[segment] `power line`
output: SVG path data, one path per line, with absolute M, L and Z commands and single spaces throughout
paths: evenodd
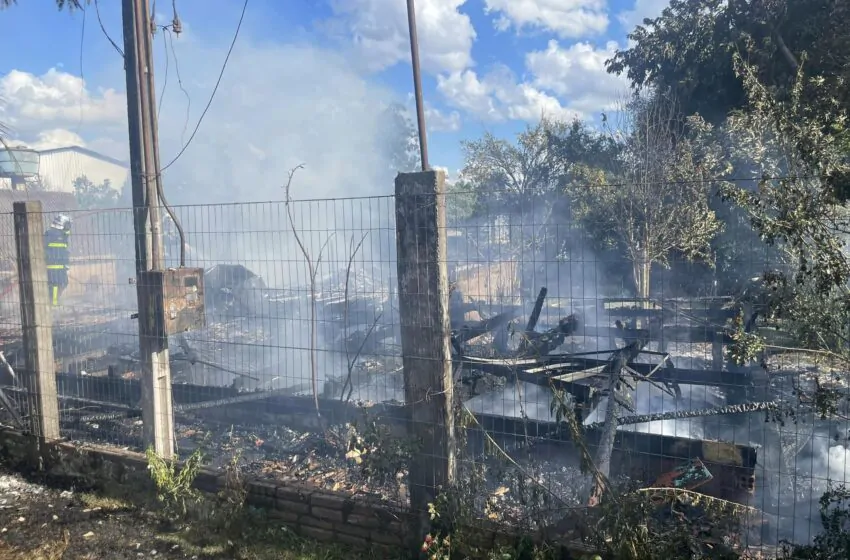
M 80 128 L 84 117 L 83 102 L 85 91 L 85 84 L 83 60 L 84 56 L 84 46 L 86 23 L 86 10 L 84 9 L 77 3 L 77 7 L 81 9 L 83 14 L 80 39 L 79 64 L 80 77 L 81 81 L 79 99 L 79 120 L 76 128 L 75 133 L 79 133 Z
M 782 175 L 778 176 L 732 177 L 720 177 L 705 179 L 681 180 L 622 181 L 615 182 L 591 183 L 569 184 L 568 188 L 583 189 L 621 187 L 626 187 L 640 185 L 689 185 L 731 183 L 776 181 L 788 181 L 826 179 L 827 175 Z M 446 194 L 452 195 L 484 192 L 488 194 L 495 193 L 515 193 L 519 190 L 506 187 L 485 188 L 480 191 L 474 188 L 453 190 Z M 525 191 L 544 191 L 548 189 L 541 187 L 528 187 Z M 553 188 L 557 190 L 558 186 Z
M 124 56 L 124 52 L 116 43 L 107 32 L 103 23 L 99 9 L 99 4 L 98 0 L 94 0 L 95 9 L 99 25 L 104 35 L 108 40 L 116 51 L 120 54 L 123 59 Z
M 174 164 L 182 155 L 191 143 L 198 131 L 202 122 L 212 103 L 219 87 L 234 47 L 239 35 L 248 3 L 248 0 L 244 0 L 243 6 L 237 27 L 230 45 L 217 80 L 209 99 L 193 131 L 188 140 L 174 158 L 167 164 L 160 169 L 160 174 Z
M 172 56 L 174 60 L 175 67 L 175 71 L 177 78 L 179 87 L 185 96 L 187 100 L 186 112 L 183 129 L 181 133 L 181 144 L 184 144 L 185 135 L 189 121 L 191 106 L 191 99 L 190 95 L 183 85 L 182 78 L 180 73 L 179 62 L 174 44 L 174 39 L 169 28 L 165 28 L 164 32 L 168 35 L 168 39 Z
M 159 121 L 164 96 L 166 91 L 168 80 L 169 63 L 170 57 L 168 51 L 167 38 L 165 34 L 166 27 L 162 27 L 163 31 L 162 38 L 163 36 L 163 45 L 165 57 L 165 69 L 163 83 L 158 102 L 157 113 L 157 121 Z

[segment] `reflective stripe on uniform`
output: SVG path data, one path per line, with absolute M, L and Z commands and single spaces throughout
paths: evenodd
M 58 303 L 58 286 L 53 286 L 52 289 L 52 305 L 57 307 Z
M 50 242 L 52 243 L 48 243 L 48 247 L 51 248 L 67 248 L 68 244 L 64 242 Z
M 48 265 L 47 268 L 49 270 L 63 270 L 66 268 L 65 265 Z

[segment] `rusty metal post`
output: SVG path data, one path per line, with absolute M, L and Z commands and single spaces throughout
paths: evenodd
M 407 9 L 411 51 L 414 85 L 414 93 L 416 105 L 418 133 L 419 138 L 421 165 L 422 171 L 428 171 L 430 167 L 428 161 L 427 140 L 421 80 L 417 30 L 416 28 L 414 0 L 407 0 Z

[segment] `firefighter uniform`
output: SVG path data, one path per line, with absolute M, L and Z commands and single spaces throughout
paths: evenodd
M 47 265 L 48 286 L 50 291 L 51 305 L 58 306 L 59 298 L 68 284 L 68 273 L 70 262 L 69 242 L 71 225 L 70 218 L 61 214 L 54 219 L 45 235 L 45 254 Z

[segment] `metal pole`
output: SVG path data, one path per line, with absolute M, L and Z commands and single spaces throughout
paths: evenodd
M 160 270 L 164 269 L 163 249 L 157 183 L 159 179 L 158 132 L 156 127 L 155 96 L 153 73 L 153 59 L 152 54 L 150 9 L 148 0 L 138 0 L 137 5 L 138 14 L 137 23 L 137 35 L 140 65 L 140 81 L 142 126 L 144 146 L 146 199 L 150 224 L 151 261 L 148 270 Z
M 127 99 L 131 177 L 137 274 L 148 269 L 151 258 L 148 239 L 146 190 L 144 184 L 145 170 L 144 166 L 143 145 L 139 72 L 140 63 L 136 33 L 135 0 L 123 0 L 122 7 Z
M 414 0 L 407 0 L 407 8 L 410 40 L 414 85 L 414 91 L 416 106 L 420 151 L 422 171 L 426 171 L 430 168 L 428 160 L 427 141 L 423 99 L 422 92 L 417 30 L 416 26 Z

